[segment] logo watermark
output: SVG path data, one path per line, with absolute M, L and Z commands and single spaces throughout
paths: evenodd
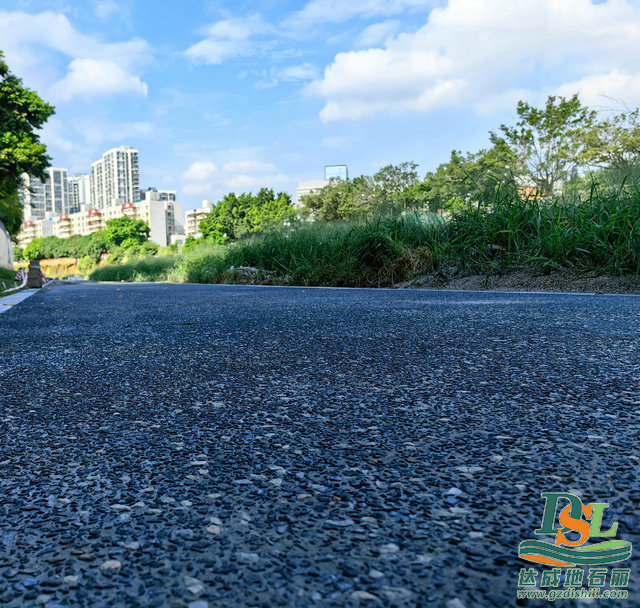
M 533 531 L 536 536 L 554 536 L 554 543 L 532 538 L 522 541 L 518 548 L 518 555 L 521 559 L 544 566 L 554 566 L 541 572 L 534 568 L 522 568 L 519 573 L 517 595 L 519 599 L 545 599 L 552 601 L 563 599 L 627 599 L 630 574 L 630 568 L 616 567 L 612 568 L 602 567 L 625 561 L 631 557 L 632 542 L 615 539 L 618 527 L 618 522 L 612 523 L 607 529 L 603 529 L 604 512 L 609 507 L 609 503 L 592 503 L 584 505 L 578 496 L 567 492 L 544 492 L 540 495 L 546 500 L 540 528 Z M 558 506 L 566 502 L 562 507 L 558 514 Z M 560 525 L 556 528 L 556 516 Z

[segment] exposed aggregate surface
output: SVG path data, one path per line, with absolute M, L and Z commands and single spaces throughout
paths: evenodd
M 540 526 L 544 491 L 572 491 L 586 502 L 609 502 L 604 521 L 619 521 L 618 537 L 636 543 L 635 555 L 622 566 L 631 566 L 630 601 L 610 605 L 640 606 L 640 296 L 620 296 L 326 289 L 197 285 L 81 284 L 51 286 L 0 316 L 0 607 L 89 607 L 397 606 L 476 607 L 549 604 L 515 600 L 519 568 L 531 566 L 517 558 L 517 545 Z

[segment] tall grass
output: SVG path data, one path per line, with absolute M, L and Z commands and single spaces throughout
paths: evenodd
M 180 262 L 180 256 L 149 256 L 144 258 L 135 259 L 126 264 L 120 265 L 109 265 L 97 268 L 92 271 L 89 276 L 90 280 L 105 281 L 166 281 L 169 270 Z
M 7 269 L 0 266 L 0 293 L 6 289 L 10 289 L 18 285 L 15 280 L 16 271 Z
M 307 285 L 358 286 L 375 286 L 392 284 L 420 271 L 427 271 L 431 264 L 431 254 L 423 245 L 429 234 L 438 229 L 411 218 L 380 219 L 360 223 L 334 223 L 316 222 L 304 224 L 292 230 L 275 232 L 227 246 L 202 247 L 185 254 L 181 264 L 173 269 L 171 275 L 174 280 L 193 282 L 217 282 L 224 278 L 229 267 L 249 266 L 271 271 L 287 277 L 292 284 Z
M 380 218 L 358 222 L 313 222 L 226 245 L 203 244 L 181 256 L 141 259 L 126 265 L 99 268 L 90 277 L 101 280 L 166 280 L 204 283 L 233 282 L 229 267 L 248 266 L 277 273 L 283 282 L 300 285 L 355 286 L 386 286 L 432 272 L 494 273 L 525 267 L 542 269 L 563 268 L 613 274 L 632 273 L 640 274 L 640 192 L 623 189 L 605 195 L 595 189 L 582 201 L 521 199 L 511 196 L 498 196 L 490 203 L 454 213 L 450 218 L 407 216 Z

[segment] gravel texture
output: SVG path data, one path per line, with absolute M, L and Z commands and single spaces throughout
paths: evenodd
M 565 269 L 551 271 L 545 274 L 533 269 L 505 271 L 503 274 L 483 275 L 455 276 L 455 269 L 451 269 L 454 276 L 449 276 L 445 273 L 438 276 L 430 275 L 422 276 L 410 281 L 397 284 L 396 288 L 415 288 L 461 290 L 471 290 L 556 292 L 608 294 L 640 294 L 640 275 L 609 275 L 590 272 L 578 272 Z
M 640 606 L 640 404 L 640 297 L 193 285 L 84 284 L 51 286 L 0 316 L 0 607 L 85 607 L 406 606 L 515 606 L 518 570 L 529 565 L 517 559 L 517 546 L 541 524 L 543 491 L 574 491 L 587 502 L 610 502 L 604 518 L 619 521 L 618 537 L 638 544 L 631 565 L 630 601 L 610 605 Z

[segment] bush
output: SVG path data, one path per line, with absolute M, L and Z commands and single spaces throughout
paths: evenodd
M 157 282 L 167 280 L 169 272 L 180 260 L 180 256 L 165 256 L 161 257 L 153 256 L 132 260 L 125 264 L 117 265 L 109 265 L 97 268 L 90 273 L 89 277 L 92 280 L 103 281 L 142 281 Z
M 112 246 L 109 252 L 107 259 L 107 264 L 115 264 L 124 260 L 127 255 L 131 255 L 131 249 L 127 249 L 120 247 L 116 246 Z
M 82 274 L 88 273 L 96 264 L 95 259 L 91 256 L 83 256 L 79 261 L 77 267 L 78 272 Z

